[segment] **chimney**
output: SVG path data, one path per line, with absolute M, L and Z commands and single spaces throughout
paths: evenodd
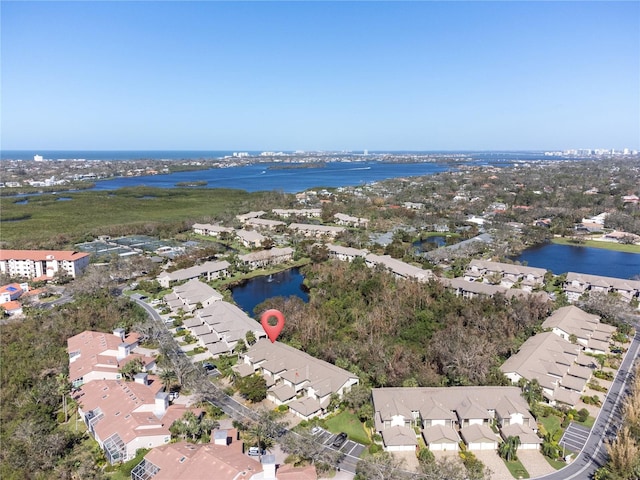
M 125 330 L 122 328 L 117 328 L 113 330 L 113 334 L 119 337 L 123 342 L 125 338 Z
M 117 360 L 122 360 L 127 357 L 130 353 L 130 345 L 126 343 L 121 343 L 118 347 Z
M 268 455 L 263 455 L 261 461 L 263 469 L 263 480 L 276 480 L 276 464 L 275 455 L 270 454 Z
M 214 433 L 214 444 L 216 445 L 220 445 L 227 446 L 228 444 L 228 431 L 226 430 L 216 430 Z
M 155 397 L 155 405 L 154 412 L 156 416 L 161 417 L 165 414 L 169 404 L 169 394 L 165 392 L 158 392 Z
M 142 372 L 134 375 L 134 379 L 135 383 L 138 383 L 144 385 L 149 385 L 148 380 L 148 374 L 144 372 Z

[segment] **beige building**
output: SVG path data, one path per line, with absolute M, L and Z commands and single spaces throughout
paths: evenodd
M 359 381 L 357 376 L 336 366 L 313 357 L 305 353 L 279 342 L 272 343 L 266 339 L 262 339 L 257 342 L 244 354 L 242 363 L 233 367 L 236 375 L 245 376 L 257 373 L 265 378 L 268 388 L 268 399 L 278 405 L 287 404 L 291 412 L 304 419 L 309 419 L 316 416 L 321 417 L 325 415 L 332 394 L 341 396 Z
M 500 428 L 519 424 L 524 432 L 535 434 L 534 429 L 536 424 L 518 387 L 455 387 L 413 388 L 393 387 L 372 389 L 375 429 L 382 434 L 384 446 L 387 451 L 414 451 L 417 444 L 416 428 L 418 429 L 429 449 L 436 451 L 457 451 L 460 440 L 464 441 L 470 450 L 495 450 L 501 438 L 491 430 L 490 425 L 494 422 Z M 528 445 L 524 448 L 537 448 L 537 444 Z
M 163 288 L 168 288 L 176 283 L 197 278 L 201 278 L 208 282 L 218 278 L 224 277 L 228 275 L 229 261 L 210 261 L 189 268 L 177 270 L 172 272 L 163 272 L 156 279 Z

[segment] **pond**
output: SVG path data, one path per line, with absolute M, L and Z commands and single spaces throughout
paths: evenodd
M 304 277 L 297 267 L 271 275 L 252 278 L 242 285 L 232 288 L 232 296 L 236 304 L 243 310 L 253 317 L 254 309 L 257 305 L 270 298 L 281 296 L 283 297 L 296 296 L 303 300 L 306 303 L 309 299 L 308 295 L 302 288 Z
M 441 235 L 431 236 L 425 238 L 421 240 L 418 240 L 412 243 L 413 247 L 414 247 L 416 252 L 419 253 L 427 252 L 446 245 L 446 237 Z
M 544 268 L 551 271 L 556 275 L 571 272 L 581 273 L 627 279 L 640 275 L 640 254 L 622 252 L 590 247 L 553 244 L 549 243 L 524 250 L 520 255 L 511 259 L 533 267 Z

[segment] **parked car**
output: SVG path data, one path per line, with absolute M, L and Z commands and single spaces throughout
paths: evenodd
M 211 371 L 216 369 L 216 366 L 208 362 L 204 362 L 206 363 L 203 363 L 203 368 L 208 371 Z
M 314 426 L 311 430 L 311 434 L 314 435 L 318 434 L 321 430 L 321 428 L 317 426 Z
M 176 328 L 176 332 L 178 333 L 186 330 L 186 328 L 182 326 L 180 326 Z
M 259 448 L 254 446 L 249 448 L 248 453 L 249 456 L 258 456 L 262 454 L 263 456 L 265 453 L 265 451 L 263 449 L 262 452 Z
M 346 433 L 344 432 L 340 432 L 336 437 L 332 443 L 333 447 L 338 448 L 342 446 L 344 444 L 348 437 Z

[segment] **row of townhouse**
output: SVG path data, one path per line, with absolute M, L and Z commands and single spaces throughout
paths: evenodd
M 198 278 L 194 278 L 183 284 L 173 287 L 172 292 L 164 296 L 164 300 L 171 310 L 178 313 L 181 309 L 183 313 L 189 313 L 193 312 L 197 309 L 205 308 L 215 302 L 223 300 L 223 296 L 210 286 L 202 282 Z
M 286 223 L 260 219 L 267 212 L 261 211 L 257 211 L 235 216 L 242 223 L 259 226 L 266 226 L 268 229 L 278 225 L 284 225 Z M 282 218 L 287 218 L 294 216 L 312 218 L 320 218 L 323 211 L 319 208 L 312 209 L 273 209 L 272 213 Z M 341 213 L 337 213 L 332 216 L 338 225 L 362 228 L 367 228 L 369 219 L 356 217 Z
M 155 448 L 146 454 L 144 458 L 131 472 L 131 480 L 203 480 L 207 479 L 230 480 L 243 478 L 250 480 L 317 480 L 317 473 L 314 466 L 294 467 L 290 465 L 276 466 L 275 455 L 264 455 L 258 460 L 244 453 L 244 447 L 236 429 L 221 429 L 212 431 L 212 441 L 207 444 L 195 444 L 184 442 L 175 443 Z
M 543 389 L 543 396 L 551 404 L 561 403 L 574 406 L 578 403 L 592 375 L 593 370 L 596 366 L 593 357 L 586 354 L 600 354 L 608 352 L 611 335 L 616 331 L 615 327 L 601 323 L 598 316 L 589 314 L 574 306 L 567 306 L 557 310 L 543 322 L 542 327 L 549 330 L 530 337 L 520 348 L 518 352 L 506 360 L 500 369 L 512 382 L 517 383 L 522 379 L 529 380 L 537 380 Z
M 238 260 L 243 264 L 248 266 L 253 269 L 281 263 L 285 263 L 293 259 L 294 252 L 293 248 L 289 247 L 277 248 L 270 248 L 272 249 L 258 251 L 238 256 Z
M 80 275 L 88 265 L 90 254 L 74 251 L 40 250 L 14 250 L 0 249 L 0 273 L 13 277 L 21 277 L 31 279 L 51 279 L 57 274 L 64 273 L 74 278 Z
M 470 282 L 478 282 L 498 284 L 506 288 L 511 288 L 518 284 L 520 289 L 531 292 L 534 289 L 543 286 L 546 269 L 533 267 L 474 259 L 469 264 L 464 274 L 464 279 Z
M 417 436 L 421 435 L 428 448 L 433 451 L 458 451 L 461 440 L 471 450 L 496 450 L 501 440 L 513 435 L 520 438 L 520 449 L 538 449 L 542 442 L 535 432 L 536 424 L 518 387 L 486 387 L 419 387 L 411 388 L 397 387 L 372 389 L 375 428 L 382 436 L 385 450 L 390 451 L 415 451 L 420 443 Z M 499 428 L 500 434 L 493 433 L 492 424 Z
M 267 398 L 277 405 L 287 405 L 292 413 L 306 420 L 317 416 L 322 418 L 326 414 L 332 395 L 341 396 L 359 382 L 358 377 L 350 372 L 311 356 L 294 348 L 278 342 L 273 343 L 264 338 L 259 340 L 244 353 L 242 361 L 233 367 L 234 373 L 241 377 L 259 374 L 265 379 L 268 387 Z
M 282 218 L 297 217 L 316 218 L 320 218 L 322 214 L 322 208 L 309 208 L 307 209 L 272 209 L 272 213 Z
M 570 302 L 575 302 L 583 295 L 593 293 L 614 293 L 618 295 L 626 301 L 640 300 L 640 280 L 631 280 L 572 272 L 568 272 L 563 287 L 565 293 Z
M 260 324 L 235 305 L 221 300 L 217 301 L 206 307 L 195 311 L 193 317 L 185 320 L 184 324 L 198 340 L 198 344 L 206 349 L 211 355 L 215 356 L 232 353 L 239 341 L 245 341 L 247 333 L 251 331 L 256 338 L 266 338 L 266 335 Z
M 208 261 L 203 264 L 184 269 L 177 270 L 172 272 L 162 272 L 157 278 L 160 285 L 164 288 L 168 288 L 177 283 L 189 280 L 201 278 L 208 282 L 218 278 L 225 277 L 229 274 L 230 263 L 223 260 L 221 261 Z
M 549 299 L 548 295 L 544 292 L 530 292 L 516 288 L 508 288 L 501 285 L 492 285 L 487 283 L 466 281 L 463 277 L 450 278 L 440 277 L 436 279 L 444 286 L 454 292 L 456 296 L 461 296 L 464 298 L 474 298 L 480 296 L 487 296 L 492 297 L 498 294 L 504 295 L 508 299 L 528 295 L 533 295 L 539 297 L 543 302 Z
M 112 333 L 85 331 L 68 339 L 67 346 L 69 357 L 69 378 L 74 387 L 73 397 L 78 403 L 78 413 L 87 426 L 89 431 L 104 452 L 108 461 L 113 464 L 131 459 L 139 449 L 168 444 L 171 438 L 170 426 L 188 410 L 183 406 L 169 405 L 169 398 L 158 378 L 147 373 L 155 369 L 155 359 L 136 351 L 139 339 L 137 333 L 126 336 L 123 329 L 117 329 Z M 135 375 L 135 381 L 124 381 L 119 370 L 134 359 L 141 359 L 146 371 Z
M 424 282 L 434 277 L 431 270 L 425 270 L 419 267 L 414 266 L 393 258 L 388 255 L 378 255 L 370 253 L 366 250 L 362 250 L 333 244 L 327 244 L 330 258 L 335 258 L 342 261 L 347 261 L 351 262 L 357 258 L 362 258 L 368 267 L 373 268 L 379 265 L 394 274 L 398 278 L 413 279 Z
M 165 302 L 173 312 L 183 311 L 191 314 L 190 318 L 184 320 L 183 325 L 197 338 L 199 345 L 208 350 L 210 354 L 214 356 L 231 353 L 237 345 L 239 340 L 245 340 L 247 332 L 251 331 L 257 339 L 267 337 L 260 324 L 254 320 L 238 307 L 223 300 L 223 296 L 213 288 L 201 282 L 197 279 L 193 279 L 182 285 L 174 287 L 172 292 L 164 297 Z

